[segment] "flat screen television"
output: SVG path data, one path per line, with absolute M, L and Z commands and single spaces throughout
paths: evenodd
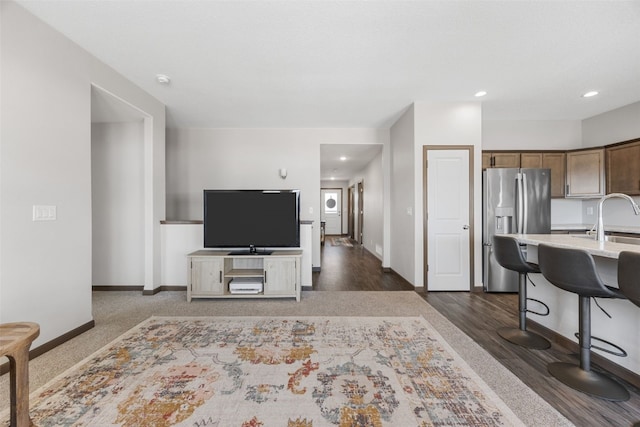
M 299 190 L 204 190 L 204 248 L 237 248 L 233 253 L 258 253 L 263 254 L 270 253 L 267 248 L 300 247 L 300 242 L 300 194 Z

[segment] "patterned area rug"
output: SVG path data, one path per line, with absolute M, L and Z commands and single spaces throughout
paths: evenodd
M 353 247 L 353 244 L 352 244 L 350 239 L 345 237 L 332 237 L 331 240 L 332 246 L 342 246 Z
M 312 427 L 327 426 L 478 426 L 523 425 L 503 402 L 481 380 L 422 317 L 265 317 L 152 317 L 58 377 L 31 395 L 31 417 L 38 426 L 213 426 L 257 427 L 262 426 Z

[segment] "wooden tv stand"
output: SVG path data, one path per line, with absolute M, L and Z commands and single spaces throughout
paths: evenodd
M 302 250 L 275 250 L 270 255 L 258 254 L 231 255 L 229 251 L 215 250 L 198 250 L 187 255 L 188 259 L 188 274 L 187 297 L 188 303 L 193 298 L 270 298 L 293 297 L 299 302 L 301 295 L 301 266 Z M 229 283 L 236 278 L 239 280 L 246 279 L 263 282 L 263 290 L 258 293 L 231 293 L 229 287 Z

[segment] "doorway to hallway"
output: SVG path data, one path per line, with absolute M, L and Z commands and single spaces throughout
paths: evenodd
M 321 204 L 322 208 L 321 215 L 321 221 L 325 221 L 325 235 L 342 235 L 342 188 L 321 188 Z

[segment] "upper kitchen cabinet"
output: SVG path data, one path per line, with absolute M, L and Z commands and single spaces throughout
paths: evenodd
M 543 153 L 533 152 L 531 153 L 527 152 L 520 154 L 520 167 L 525 168 L 542 168 L 543 160 Z
M 551 198 L 561 198 L 565 197 L 566 161 L 566 154 L 563 152 L 551 152 L 547 153 L 542 153 L 542 167 L 551 169 Z
M 482 165 L 483 169 L 490 168 L 516 168 L 520 167 L 520 152 L 482 152 Z
M 522 152 L 520 155 L 520 166 L 523 168 L 547 168 L 551 170 L 551 197 L 557 198 L 561 198 L 565 197 L 566 156 L 564 152 Z
M 606 147 L 606 159 L 607 193 L 624 193 L 630 195 L 640 195 L 640 140 L 633 141 Z
M 566 153 L 566 197 L 585 198 L 594 198 L 603 196 L 605 191 L 604 157 L 605 151 L 603 147 L 597 149 L 593 149 L 570 151 Z

